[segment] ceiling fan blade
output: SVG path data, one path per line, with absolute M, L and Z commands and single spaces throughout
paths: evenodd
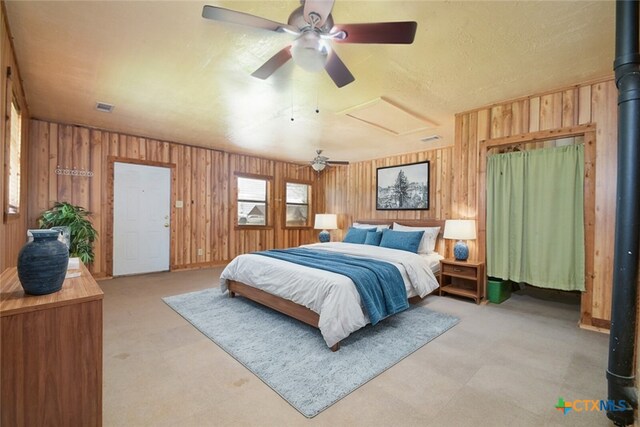
M 347 165 L 350 163 L 347 161 L 327 161 L 326 163 L 330 165 Z
M 242 25 L 278 32 L 284 32 L 286 28 L 297 33 L 298 29 L 290 26 L 286 24 L 280 23 L 263 18 L 241 12 L 231 10 L 209 5 L 204 5 L 202 14 L 203 18 Z
M 331 12 L 334 4 L 334 0 L 305 0 L 304 3 L 303 15 L 306 22 L 312 25 L 317 28 L 322 26 Z M 314 19 L 314 17 L 309 15 L 314 12 L 318 18 Z
M 335 38 L 334 41 L 340 43 L 363 43 L 386 44 L 411 44 L 414 40 L 417 27 L 417 23 L 413 21 L 405 22 L 364 23 L 360 24 L 340 24 L 336 25 L 332 28 L 331 33 L 337 33 L 343 30 L 346 34 L 345 39 Z
M 329 53 L 329 57 L 325 66 L 325 69 L 331 78 L 334 82 L 339 88 L 344 86 L 354 81 L 355 79 L 346 66 L 338 56 L 333 48 Z
M 261 67 L 251 74 L 254 77 L 262 79 L 266 79 L 270 76 L 279 68 L 291 59 L 291 46 L 287 46 L 278 52 L 262 65 Z

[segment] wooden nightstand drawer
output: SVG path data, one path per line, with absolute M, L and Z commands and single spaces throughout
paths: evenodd
M 443 263 L 443 272 L 456 276 L 461 276 L 468 277 L 474 279 L 477 277 L 478 270 L 476 266 L 462 266 L 460 265 Z
M 449 259 L 444 259 L 439 262 L 441 266 L 439 295 L 445 294 L 452 294 L 465 297 L 472 298 L 478 303 L 482 300 L 485 294 L 485 286 L 484 263 L 471 261 L 466 262 Z

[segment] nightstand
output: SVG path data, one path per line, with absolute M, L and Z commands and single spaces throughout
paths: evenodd
M 457 261 L 453 259 L 444 259 L 440 261 L 440 283 L 439 294 L 448 293 L 474 299 L 478 305 L 485 295 L 485 286 L 484 263 L 471 261 Z

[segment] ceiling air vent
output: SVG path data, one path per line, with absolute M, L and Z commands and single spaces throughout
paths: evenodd
M 101 102 L 97 102 L 96 104 L 96 108 L 98 111 L 110 113 L 113 111 L 114 107 L 113 105 Z
M 441 136 L 437 135 L 432 135 L 420 139 L 420 141 L 425 142 L 430 142 L 434 141 L 442 139 L 441 138 Z

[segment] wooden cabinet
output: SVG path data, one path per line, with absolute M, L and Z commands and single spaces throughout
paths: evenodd
M 457 295 L 474 299 L 478 304 L 485 295 L 485 286 L 484 263 L 480 262 L 466 261 L 458 261 L 451 259 L 444 259 L 440 261 L 440 282 L 439 295 L 446 293 Z
M 65 280 L 61 290 L 52 294 L 40 296 L 25 295 L 18 279 L 16 268 L 7 269 L 0 277 L 0 403 L 1 409 L 0 422 L 1 426 L 27 426 L 46 425 L 69 426 L 100 426 L 102 422 L 102 305 L 103 293 L 86 268 L 81 266 L 82 276 Z

